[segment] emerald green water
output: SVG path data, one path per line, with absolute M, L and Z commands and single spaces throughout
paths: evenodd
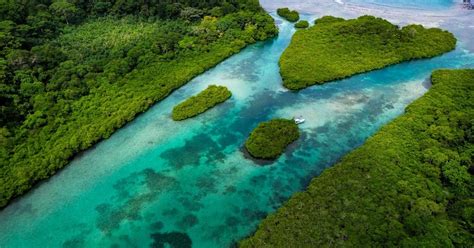
M 405 106 L 426 92 L 428 86 L 426 81 L 433 69 L 473 66 L 474 56 L 461 48 L 437 58 L 406 63 L 321 86 L 312 87 L 297 93 L 287 91 L 282 86 L 277 63 L 280 55 L 287 45 L 294 30 L 290 24 L 279 20 L 280 36 L 273 40 L 251 46 L 195 79 L 118 131 L 109 139 L 75 158 L 68 167 L 0 212 L 0 247 L 146 247 L 156 242 L 178 247 L 225 247 L 250 234 L 267 214 L 275 210 L 292 194 L 305 188 L 311 178 L 333 164 L 345 154 L 361 144 L 381 126 L 402 113 Z M 302 114 L 308 121 L 301 126 L 302 137 L 288 148 L 288 152 L 271 164 L 259 164 L 247 158 L 242 151 L 242 145 L 249 133 L 259 122 L 276 117 L 290 118 Z M 173 106 L 211 84 L 226 85 L 233 93 L 233 97 L 225 103 L 196 118 L 181 122 L 173 122 L 169 116 Z M 316 17 L 303 16 L 311 20 Z

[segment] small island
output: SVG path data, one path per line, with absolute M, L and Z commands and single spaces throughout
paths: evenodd
M 181 103 L 174 107 L 172 113 L 172 120 L 179 121 L 194 117 L 225 101 L 230 98 L 232 94 L 226 87 L 222 86 L 210 85 L 209 87 L 201 92 L 197 95 L 193 96 Z
M 313 27 L 297 31 L 288 47 L 280 58 L 280 68 L 285 87 L 292 90 L 299 90 L 315 84 L 322 84 L 326 82 L 345 78 L 356 74 L 378 69 L 394 64 L 415 59 L 430 58 L 455 49 L 457 40 L 450 32 L 435 28 L 425 28 L 420 25 L 409 25 L 401 28 L 383 19 L 370 16 L 363 16 L 356 19 L 347 20 L 330 16 L 326 16 L 316 20 Z
M 299 129 L 294 120 L 282 119 L 276 119 L 260 123 L 252 132 L 246 142 L 245 146 L 250 155 L 256 158 L 269 160 L 278 158 L 284 151 L 287 146 L 298 139 L 300 135 Z
M 296 27 L 294 28 L 304 29 L 309 27 L 309 22 L 305 20 L 302 20 L 298 22 L 294 25 Z
M 289 8 L 280 8 L 278 9 L 277 10 L 277 14 L 285 19 L 290 22 L 297 22 L 300 18 L 299 14 L 297 11 L 288 9 Z

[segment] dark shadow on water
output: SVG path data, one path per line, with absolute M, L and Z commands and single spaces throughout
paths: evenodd
M 274 164 L 277 161 L 275 160 L 271 160 L 259 159 L 255 158 L 249 154 L 248 150 L 244 147 L 246 146 L 241 146 L 239 150 L 241 151 L 244 157 L 245 158 L 252 161 L 257 165 L 263 166 L 268 165 Z
M 156 221 L 158 222 L 155 222 L 150 225 L 150 229 L 157 230 L 155 231 L 159 231 L 164 228 L 164 223 L 160 221 Z
M 117 183 L 113 186 L 116 191 L 113 203 L 109 202 L 97 205 L 95 209 L 99 214 L 96 223 L 97 228 L 101 230 L 106 235 L 111 235 L 114 231 L 118 229 L 123 221 L 137 221 L 142 220 L 141 210 L 146 206 L 157 199 L 161 193 L 177 186 L 177 180 L 173 177 L 168 176 L 149 168 L 148 168 L 141 171 L 132 173 L 128 176 L 117 181 Z M 140 195 L 136 193 L 140 191 Z
M 63 243 L 62 247 L 65 248 L 75 248 L 84 247 L 84 240 L 79 238 L 76 238 L 68 240 L 67 241 Z
M 198 178 L 196 183 L 194 184 L 202 191 L 207 193 L 205 194 L 212 193 L 218 193 L 216 179 L 213 177 L 206 176 L 202 176 Z
M 204 207 L 205 206 L 198 201 L 185 197 L 181 197 L 177 199 L 185 209 L 191 212 L 195 212 L 200 210 L 200 209 Z
M 174 168 L 175 170 L 179 170 L 187 166 L 199 166 L 200 162 L 207 163 L 214 161 L 222 161 L 225 159 L 225 155 L 222 151 L 226 146 L 232 144 L 229 142 L 224 140 L 228 138 L 223 137 L 224 146 L 219 143 L 214 141 L 209 134 L 211 134 L 212 130 L 203 129 L 201 133 L 194 136 L 186 140 L 184 145 L 182 146 L 171 148 L 164 151 L 160 154 L 160 158 L 167 160 L 168 164 Z M 233 136 L 231 136 L 227 139 L 232 139 Z M 205 159 L 201 161 L 202 157 Z
M 223 193 L 224 195 L 228 194 L 232 194 L 236 192 L 237 192 L 237 187 L 230 185 L 232 186 L 227 186 L 225 189 Z
M 191 248 L 192 246 L 192 241 L 190 237 L 186 233 L 178 232 L 170 232 L 166 233 L 155 233 L 151 235 L 151 236 L 154 241 L 150 246 L 150 247 L 155 248 L 161 248 L 168 247 L 164 245 L 166 244 L 173 248 Z
M 266 182 L 267 178 L 267 176 L 263 174 L 259 174 L 261 175 L 252 176 L 254 177 L 250 178 L 250 184 L 254 187 L 259 187 L 263 186 Z
M 181 220 L 176 223 L 178 227 L 185 230 L 194 226 L 199 223 L 199 220 L 196 215 L 190 214 L 186 214 Z
M 162 211 L 162 215 L 165 216 L 169 217 L 170 216 L 177 216 L 175 215 L 179 214 L 179 210 L 177 208 L 173 208 L 171 209 L 167 209 Z

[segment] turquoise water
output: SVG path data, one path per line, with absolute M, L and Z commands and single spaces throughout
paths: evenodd
M 333 164 L 346 153 L 360 145 L 381 126 L 403 112 L 404 107 L 427 91 L 427 79 L 434 68 L 474 66 L 474 56 L 460 49 L 433 59 L 406 63 L 321 86 L 317 86 L 295 93 L 283 89 L 278 70 L 278 58 L 287 45 L 294 30 L 290 24 L 277 20 L 281 33 L 278 38 L 251 46 L 195 79 L 117 132 L 112 137 L 74 159 L 67 168 L 0 212 L 0 247 L 146 247 L 152 244 L 172 243 L 177 247 L 225 247 L 250 234 L 264 217 L 282 204 L 293 193 L 304 189 L 311 178 Z M 301 126 L 302 137 L 288 148 L 288 152 L 271 164 L 263 164 L 247 159 L 241 148 L 248 134 L 259 122 L 276 117 L 290 117 L 302 114 L 308 121 Z M 233 97 L 225 103 L 196 118 L 181 122 L 173 122 L 170 117 L 172 106 L 204 89 L 211 84 L 226 85 L 233 93 Z M 304 16 L 311 21 L 314 17 Z
M 448 8 L 454 6 L 455 3 L 461 4 L 463 0 L 456 0 L 458 1 L 452 0 L 342 0 L 343 2 L 345 1 L 353 3 L 364 4 L 373 4 L 393 7 L 408 8 L 426 9 L 430 9 L 434 10 L 436 9 L 440 10 Z

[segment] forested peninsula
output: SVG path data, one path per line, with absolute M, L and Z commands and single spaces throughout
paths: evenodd
M 315 25 L 308 29 L 303 29 L 296 32 L 289 46 L 282 55 L 279 62 L 285 87 L 294 90 L 302 89 L 312 85 L 319 84 L 351 76 L 360 73 L 382 68 L 394 64 L 410 60 L 434 57 L 454 49 L 456 45 L 456 38 L 450 33 L 437 28 L 425 28 L 420 25 L 410 25 L 400 28 L 383 19 L 370 16 L 363 16 L 356 19 L 347 20 L 330 16 L 325 16 L 315 21 Z
M 31 1 L 0 1 L 0 144 L 0 207 L 4 206 L 14 197 L 22 194 L 40 180 L 50 177 L 67 164 L 74 155 L 90 147 L 100 140 L 108 137 L 117 129 L 188 81 L 249 44 L 275 36 L 278 32 L 273 20 L 260 6 L 258 0 L 214 1 L 168 0 L 136 1 L 70 0 L 44 1 L 35 0 Z
M 474 150 L 473 122 L 474 114 L 474 69 L 462 70 L 439 70 L 432 73 L 432 87 L 425 95 L 408 106 L 404 114 L 385 126 L 362 146 L 344 157 L 341 162 L 326 170 L 319 176 L 313 179 L 306 191 L 296 194 L 281 208 L 262 222 L 254 235 L 240 243 L 240 247 L 281 247 L 289 244 L 293 247 L 324 247 L 329 245 L 336 247 L 472 247 L 474 240 L 473 232 L 474 224 L 474 168 L 472 155 Z

